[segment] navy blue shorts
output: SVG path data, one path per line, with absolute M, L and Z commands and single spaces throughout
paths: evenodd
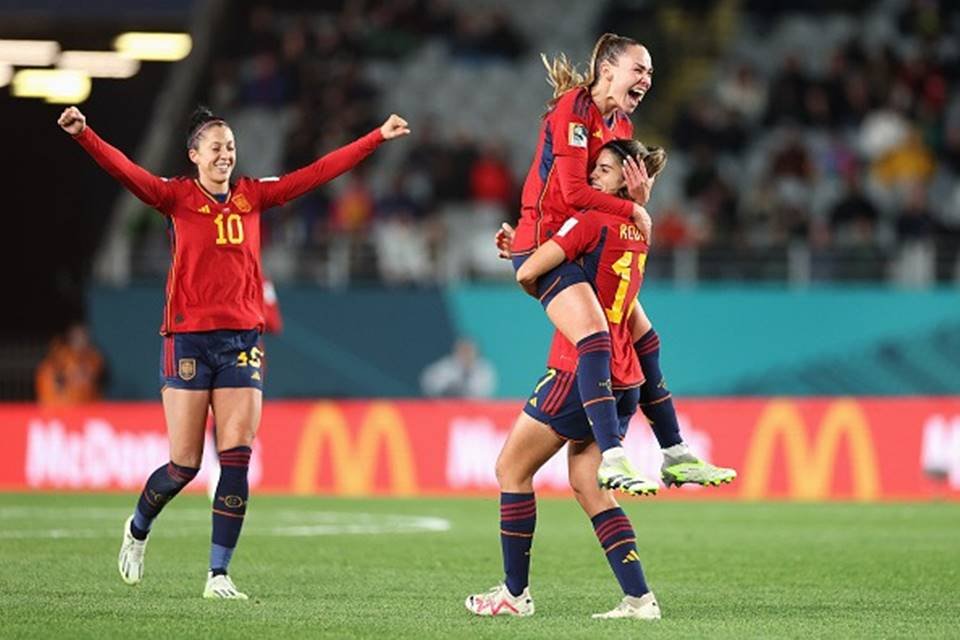
M 590 441 L 594 439 L 590 425 L 580 400 L 575 374 L 550 368 L 538 382 L 524 408 L 525 413 L 536 420 L 549 426 L 560 438 L 577 442 Z M 619 422 L 619 436 L 621 440 L 626 436 L 630 421 L 638 407 L 640 392 L 639 386 L 614 391 Z
M 581 266 L 576 263 L 564 262 L 539 278 L 537 282 L 537 297 L 540 301 L 545 310 L 554 297 L 569 286 L 580 283 L 592 284 Z M 515 256 L 511 259 L 516 272 L 531 254 Z
M 161 350 L 160 375 L 161 386 L 179 389 L 200 390 L 235 387 L 250 387 L 262 390 L 265 362 L 259 330 L 222 330 L 188 333 L 175 333 L 164 337 Z

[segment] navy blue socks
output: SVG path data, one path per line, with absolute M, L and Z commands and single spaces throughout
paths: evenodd
M 506 586 L 514 596 L 519 596 L 528 585 L 529 579 L 530 555 L 536 520 L 536 501 L 534 493 L 508 493 L 502 492 L 500 502 L 500 517 L 501 539 Z
M 645 580 L 636 545 L 636 537 L 630 521 L 621 508 L 617 507 L 600 513 L 591 518 L 595 532 L 610 565 L 625 595 L 639 597 L 650 591 Z
M 154 520 L 159 514 L 167 503 L 175 497 L 199 472 L 198 468 L 184 467 L 170 462 L 155 470 L 148 479 L 138 501 L 131 526 L 131 534 L 138 540 L 146 539 Z
M 214 575 L 225 574 L 240 535 L 249 495 L 248 481 L 247 477 L 251 452 L 251 447 L 240 446 L 219 453 L 221 471 L 212 508 L 213 527 L 210 560 L 210 569 Z
M 634 344 L 646 380 L 641 387 L 640 408 L 650 424 L 662 450 L 683 442 L 670 392 L 667 388 L 659 364 L 660 340 L 655 330 L 652 328 Z
M 595 439 L 601 451 L 620 446 L 619 425 L 616 409 L 616 402 L 613 394 L 610 369 L 612 344 L 609 332 L 604 331 L 595 333 L 580 340 L 576 345 L 578 353 L 577 383 L 582 405 L 587 416 Z

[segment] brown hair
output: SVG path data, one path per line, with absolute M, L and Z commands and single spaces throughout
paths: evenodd
M 667 160 L 667 153 L 662 147 L 656 146 L 647 147 L 637 140 L 627 139 L 616 139 L 605 144 L 601 149 L 610 149 L 623 160 L 631 157 L 638 162 L 643 162 L 648 177 L 655 178 L 665 167 Z M 620 197 L 629 199 L 629 195 L 625 186 L 616 195 Z
M 554 89 L 553 96 L 547 104 L 548 109 L 552 108 L 563 94 L 572 89 L 580 87 L 591 87 L 598 81 L 600 65 L 605 61 L 614 64 L 629 47 L 640 44 L 635 39 L 611 33 L 605 33 L 599 38 L 594 47 L 586 74 L 581 73 L 565 54 L 561 53 L 551 61 L 541 52 L 541 59 L 547 70 L 547 81 Z

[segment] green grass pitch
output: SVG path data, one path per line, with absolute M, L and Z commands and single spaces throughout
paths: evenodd
M 590 614 L 614 607 L 620 592 L 588 523 L 572 499 L 540 500 L 530 587 L 538 610 L 528 619 L 471 617 L 462 605 L 466 594 L 487 589 L 501 579 L 496 499 L 359 500 L 255 496 L 231 573 L 240 588 L 252 595 L 249 603 L 202 600 L 209 540 L 209 509 L 201 496 L 178 497 L 156 523 L 148 552 L 144 583 L 134 588 L 122 584 L 115 567 L 121 525 L 134 501 L 134 495 L 0 495 L 0 637 L 351 638 L 551 638 L 800 638 L 957 638 L 960 632 L 960 504 L 791 504 L 626 500 L 625 509 L 634 522 L 646 575 L 662 606 L 663 621 L 592 621 Z

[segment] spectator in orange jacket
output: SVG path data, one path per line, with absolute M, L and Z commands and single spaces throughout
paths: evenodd
M 48 354 L 38 367 L 36 374 L 36 393 L 38 402 L 43 405 L 54 406 L 78 404 L 98 401 L 101 397 L 103 379 L 105 370 L 103 358 L 91 341 L 87 327 L 79 323 L 70 326 L 64 335 L 54 339 Z

